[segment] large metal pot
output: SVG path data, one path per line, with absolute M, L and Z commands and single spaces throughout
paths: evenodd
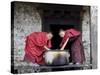
M 64 65 L 69 63 L 69 57 L 70 55 L 68 51 L 64 50 L 48 50 L 50 51 L 46 51 L 44 54 L 44 57 L 46 65 Z

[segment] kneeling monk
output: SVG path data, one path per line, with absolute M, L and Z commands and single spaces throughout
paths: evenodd
M 65 30 L 65 31 L 61 29 L 59 33 L 60 37 L 62 37 L 63 38 L 61 44 L 60 43 L 61 48 L 63 48 L 61 47 L 65 44 L 66 40 L 69 42 L 71 42 L 71 52 L 70 50 L 71 54 L 70 54 L 72 61 L 70 61 L 76 64 L 83 64 L 84 60 L 85 62 L 85 57 L 83 48 L 81 36 L 81 32 L 75 29 L 71 29 Z M 61 50 L 62 50 L 62 49 L 61 49 Z
M 44 63 L 43 55 L 46 50 L 50 50 L 49 49 L 51 46 L 51 41 L 49 40 L 51 40 L 53 36 L 51 32 L 46 33 L 48 32 L 34 32 L 32 33 L 29 35 L 28 35 L 26 39 L 25 52 L 24 60 L 29 61 L 33 63 L 41 64 L 45 64 Z

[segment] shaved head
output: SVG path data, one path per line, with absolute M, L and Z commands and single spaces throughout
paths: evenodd
M 54 37 L 53 36 L 52 32 L 47 32 L 47 36 L 48 40 L 50 40 Z
M 60 29 L 59 32 L 59 36 L 63 38 L 65 35 L 65 31 L 62 29 Z

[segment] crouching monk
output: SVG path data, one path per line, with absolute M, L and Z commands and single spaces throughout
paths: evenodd
M 32 33 L 26 37 L 26 41 L 25 50 L 25 54 L 24 59 L 25 61 L 29 61 L 33 63 L 41 64 L 45 64 L 44 63 L 43 55 L 45 51 L 50 49 L 51 45 L 51 41 L 49 40 L 51 40 L 53 36 L 51 32 L 46 33 L 48 32 L 34 32 Z
M 81 32 L 75 29 L 68 29 L 68 30 L 65 30 L 65 31 L 61 29 L 59 32 L 60 37 L 62 37 L 63 38 L 62 41 L 60 45 L 62 47 L 63 45 L 66 42 L 66 40 L 68 40 L 68 42 L 73 42 L 71 43 L 71 51 L 70 52 L 72 53 L 70 55 L 72 60 L 71 62 L 76 64 L 83 64 L 85 60 L 84 50 L 83 51 L 82 38 L 81 38 Z M 69 39 L 69 40 L 68 39 Z M 62 49 L 61 50 L 62 50 Z

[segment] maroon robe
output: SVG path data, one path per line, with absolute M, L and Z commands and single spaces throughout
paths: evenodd
M 24 60 L 27 60 L 33 62 L 33 63 L 42 64 L 44 63 L 43 55 L 45 51 L 44 46 L 47 46 L 49 49 L 51 46 L 51 41 L 47 39 L 46 33 L 47 34 L 46 32 L 35 32 L 31 33 L 29 36 L 28 35 L 26 39 L 25 52 Z
M 72 62 L 77 63 L 83 63 L 85 61 L 85 57 L 83 48 L 81 35 L 80 31 L 78 31 L 74 29 L 69 29 L 65 31 L 65 35 L 60 45 L 62 47 L 67 38 L 69 38 L 69 41 L 73 40 L 74 38 L 74 40 L 71 45 L 71 52 Z

